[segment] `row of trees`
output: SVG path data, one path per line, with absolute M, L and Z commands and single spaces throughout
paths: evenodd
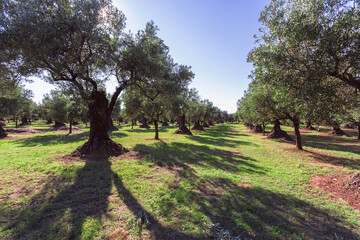
M 358 93 L 360 89 L 360 48 L 359 41 L 360 11 L 358 2 L 346 0 L 331 0 L 327 1 L 319 0 L 289 0 L 285 1 L 277 0 L 272 0 L 262 13 L 260 20 L 264 25 L 256 39 L 257 45 L 249 54 L 248 61 L 253 63 L 255 68 L 251 76 L 252 81 L 243 98 L 238 101 L 238 108 L 237 115 L 244 121 L 251 124 L 264 126 L 271 122 L 276 123 L 269 137 L 286 137 L 285 133 L 280 130 L 279 120 L 286 120 L 291 121 L 295 132 L 297 149 L 302 149 L 301 135 L 299 130 L 300 122 L 305 121 L 310 128 L 313 121 L 320 125 L 326 124 L 334 127 L 333 132 L 339 134 L 343 133 L 340 129 L 340 123 L 350 123 L 358 126 L 360 140 L 360 109 Z
M 194 75 L 188 66 L 175 63 L 169 53 L 169 49 L 157 35 L 158 29 L 153 22 L 149 22 L 144 29 L 135 34 L 124 33 L 125 17 L 123 13 L 113 6 L 110 0 L 65 1 L 61 0 L 44 1 L 40 0 L 5 0 L 0 2 L 0 49 L 2 74 L 1 83 L 20 82 L 30 77 L 36 76 L 57 85 L 61 91 L 53 93 L 45 98 L 42 105 L 44 118 L 52 118 L 60 122 L 70 122 L 84 118 L 85 113 L 90 122 L 90 131 L 89 140 L 75 151 L 74 155 L 118 155 L 124 151 L 123 147 L 110 139 L 108 133 L 112 128 L 112 118 L 119 119 L 122 111 L 132 121 L 141 114 L 143 122 L 147 119 L 154 123 L 156 132 L 155 138 L 158 139 L 158 122 L 178 118 L 179 126 L 178 133 L 191 133 L 185 126 L 186 121 L 194 121 L 197 126 L 226 117 L 225 113 L 216 108 L 208 101 L 201 101 L 194 90 L 189 90 L 188 86 Z M 116 91 L 111 94 L 105 92 L 105 82 L 111 79 L 117 82 Z M 119 97 L 123 93 L 124 111 L 120 110 Z M 11 92 L 5 85 L 0 87 Z M 191 113 L 192 108 L 200 110 Z M 62 115 L 56 115 L 61 109 Z M 83 105 L 87 106 L 84 112 Z M 218 118 L 213 117 L 217 114 Z
M 8 1 L 1 1 L 0 41 L 1 61 L 3 68 L 11 68 L 18 74 L 26 77 L 35 75 L 53 83 L 58 83 L 62 89 L 70 89 L 78 94 L 86 103 L 88 108 L 87 115 L 90 121 L 90 133 L 89 140 L 82 146 L 78 148 L 75 154 L 82 155 L 92 154 L 111 155 L 121 154 L 124 150 L 122 146 L 112 141 L 109 137 L 108 132 L 110 128 L 111 115 L 120 94 L 123 90 L 134 86 L 144 90 L 143 94 L 154 99 L 158 97 L 157 86 L 169 83 L 177 85 L 179 90 L 186 87 L 193 77 L 190 67 L 176 64 L 169 54 L 169 49 L 157 35 L 157 28 L 152 22 L 148 23 L 145 29 L 135 34 L 125 34 L 123 30 L 125 25 L 125 17 L 123 13 L 114 7 L 110 1 L 105 0 L 69 1 L 55 0 L 51 1 L 29 0 Z M 104 83 L 111 78 L 115 78 L 118 84 L 115 92 L 110 97 L 110 102 L 105 91 Z

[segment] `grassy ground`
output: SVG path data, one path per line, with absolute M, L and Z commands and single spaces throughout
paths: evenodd
M 197 132 L 192 136 L 174 135 L 175 127 L 160 127 L 160 141 L 153 140 L 154 134 L 152 129 L 132 129 L 128 126 L 120 126 L 120 131 L 112 133 L 112 139 L 132 151 L 124 155 L 98 162 L 63 157 L 87 140 L 88 130 L 69 135 L 65 132 L 52 132 L 42 123 L 33 123 L 32 128 L 44 131 L 44 134 L 18 135 L 0 142 L 0 239 L 208 239 L 209 224 L 219 223 L 219 227 L 230 231 L 231 236 L 238 236 L 242 239 L 360 239 L 360 214 L 344 202 L 333 198 L 324 192 L 310 188 L 310 177 L 316 175 L 345 173 L 360 170 L 360 154 L 359 143 L 342 138 L 334 138 L 314 132 L 305 133 L 304 146 L 308 152 L 296 151 L 294 144 L 265 139 L 262 135 L 252 134 L 240 124 L 223 124 L 212 127 L 205 132 Z

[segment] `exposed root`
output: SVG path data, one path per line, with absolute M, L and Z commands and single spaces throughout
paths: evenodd
M 192 128 L 190 129 L 192 130 L 196 130 L 205 131 L 204 127 L 200 125 L 196 125 Z
M 90 156 L 93 157 L 102 157 L 106 158 L 112 156 L 119 156 L 129 151 L 122 146 L 122 145 L 115 142 L 110 139 L 90 139 L 90 140 L 86 142 L 81 146 L 76 149 L 71 155 L 71 156 L 86 157 Z
M 275 131 L 273 130 L 269 133 L 268 138 L 273 139 L 278 139 L 283 138 L 289 141 L 294 141 L 287 133 L 287 132 L 282 130 L 278 131 Z
M 191 135 L 192 135 L 191 131 L 186 127 L 183 127 L 175 131 L 175 134 Z

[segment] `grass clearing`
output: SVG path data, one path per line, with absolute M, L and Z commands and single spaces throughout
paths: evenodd
M 194 136 L 174 135 L 175 127 L 160 127 L 160 141 L 152 140 L 154 133 L 153 129 L 138 129 L 136 125 L 133 130 L 128 126 L 121 126 L 120 131 L 111 133 L 113 140 L 132 150 L 125 155 L 100 162 L 82 161 L 63 161 L 56 157 L 68 154 L 87 139 L 88 129 L 68 136 L 66 132 L 47 131 L 49 127 L 36 122 L 32 128 L 44 131 L 43 134 L 28 135 L 0 141 L 0 238 L 6 239 L 207 239 L 208 225 L 218 223 L 221 227 L 230 231 L 231 235 L 249 239 L 360 239 L 360 213 L 343 202 L 336 200 L 324 192 L 311 187 L 310 178 L 316 175 L 332 175 L 360 170 L 360 156 L 359 144 L 349 138 L 333 138 L 314 132 L 306 133 L 303 138 L 306 152 L 296 151 L 293 144 L 265 139 L 261 134 L 251 134 L 244 126 L 237 124 L 227 124 L 217 125 L 204 132 L 195 132 Z M 283 128 L 290 133 L 291 128 Z

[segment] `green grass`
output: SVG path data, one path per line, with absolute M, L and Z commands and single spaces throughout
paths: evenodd
M 97 162 L 66 160 L 60 157 L 70 153 L 87 140 L 88 130 L 69 135 L 65 132 L 55 132 L 48 130 L 49 126 L 36 122 L 30 127 L 43 131 L 43 134 L 17 136 L 0 141 L 0 239 L 205 239 L 209 224 L 219 223 L 221 227 L 230 231 L 232 236 L 240 236 L 244 239 L 360 239 L 360 213 L 353 209 L 344 202 L 335 201 L 330 195 L 310 187 L 310 176 L 322 174 L 333 174 L 360 170 L 360 145 L 349 138 L 339 138 L 343 143 L 328 142 L 333 138 L 313 132 L 303 135 L 305 150 L 317 152 L 311 155 L 296 151 L 294 144 L 268 140 L 261 135 L 250 134 L 246 128 L 238 124 L 225 124 L 214 126 L 204 132 L 195 132 L 194 136 L 174 135 L 175 127 L 160 127 L 160 141 L 154 140 L 154 129 L 139 129 L 136 125 L 132 131 L 128 125 L 120 127 L 120 131 L 111 133 L 113 139 L 132 151 L 126 155 Z M 328 164 L 319 166 L 319 162 Z M 291 128 L 283 128 L 290 132 Z

